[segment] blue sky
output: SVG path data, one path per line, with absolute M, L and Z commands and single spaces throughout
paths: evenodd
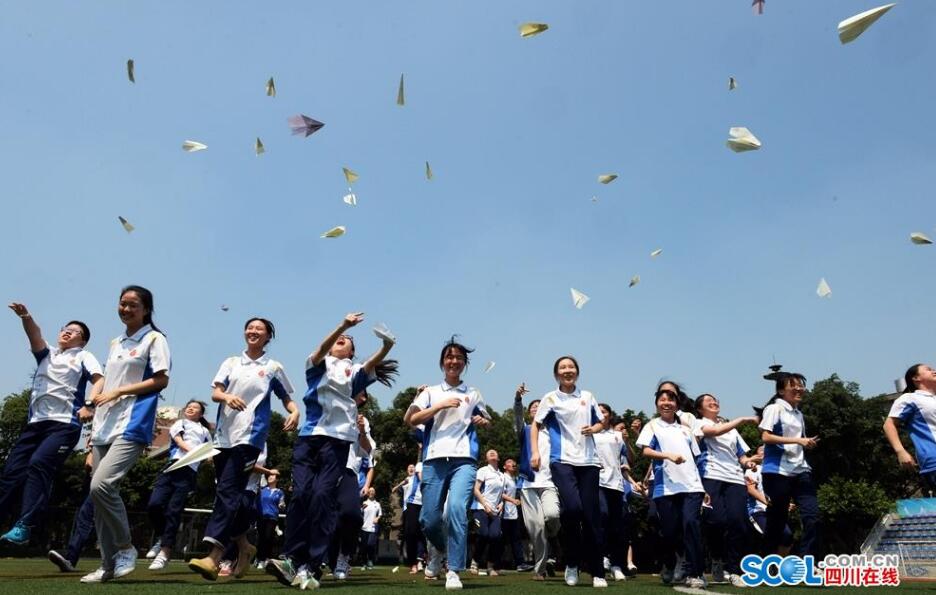
M 910 363 L 931 360 L 936 248 L 910 244 L 911 231 L 936 234 L 933 55 L 936 48 L 936 15 L 927 1 L 903 1 L 850 46 L 840 46 L 835 25 L 875 2 L 768 0 L 764 16 L 753 16 L 748 0 L 709 2 L 540 1 L 494 2 L 345 2 L 4 3 L 0 32 L 0 175 L 5 203 L 0 295 L 29 305 L 50 339 L 63 321 L 80 317 L 92 327 L 91 348 L 103 361 L 109 339 L 123 332 L 115 310 L 120 287 L 137 282 L 155 291 L 157 323 L 167 332 L 174 361 L 167 402 L 206 396 L 221 360 L 243 349 L 242 325 L 252 314 L 272 318 L 279 334 L 270 351 L 302 391 L 304 358 L 347 311 L 364 310 L 368 320 L 355 333 L 360 354 L 378 347 L 371 323 L 385 321 L 400 339 L 393 353 L 402 363 L 399 387 L 439 381 L 438 350 L 452 332 L 477 349 L 466 377 L 497 410 L 507 407 L 520 380 L 538 394 L 552 389 L 551 363 L 565 352 L 579 357 L 583 386 L 618 408 L 652 408 L 652 390 L 664 375 L 684 382 L 691 393 L 714 392 L 728 415 L 746 414 L 771 393 L 761 376 L 773 359 L 816 380 L 832 373 L 860 382 L 865 395 L 888 391 Z M 18 319 L 0 315 L 0 388 L 5 394 L 26 387 L 32 364 Z M 730 126 L 748 126 L 764 143 L 759 152 L 733 154 L 724 144 Z M 290 136 L 286 118 L 300 111 L 326 124 L 308 139 Z M 343 165 L 359 173 L 356 209 L 344 204 Z M 547 22 L 547 33 L 521 40 L 516 27 L 524 21 Z M 186 155 L 179 146 L 188 138 L 208 144 L 208 151 Z M 581 311 L 571 306 L 570 286 L 593 298 Z M 406 74 L 406 107 L 394 105 L 400 73 Z M 336 225 L 348 226 L 345 237 L 324 241 L 318 235 Z M 821 276 L 829 281 L 834 295 L 823 301 L 814 292 Z M 125 78 L 126 59 L 136 60 L 136 85 Z M 595 177 L 612 171 L 621 177 L 605 187 Z M 264 83 L 276 79 L 278 97 L 265 97 Z M 116 221 L 119 214 L 137 227 L 129 236 Z M 374 392 L 385 407 L 393 394 L 382 387 Z M 268 151 L 258 158 L 252 150 L 258 135 Z M 740 88 L 728 93 L 727 77 L 736 76 Z M 498 362 L 492 373 L 480 372 L 488 359 Z M 427 159 L 436 177 L 423 177 Z

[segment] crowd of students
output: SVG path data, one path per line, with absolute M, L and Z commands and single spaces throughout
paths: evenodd
M 805 453 L 820 446 L 820 438 L 807 432 L 800 407 L 806 388 L 802 374 L 778 373 L 775 394 L 756 416 L 724 420 L 716 396 L 704 393 L 692 402 L 676 382 L 661 381 L 654 394 L 655 418 L 629 427 L 637 436 L 632 448 L 627 425 L 579 384 L 580 364 L 572 355 L 558 358 L 551 369 L 558 388 L 524 405 L 525 384 L 516 389 L 514 410 L 519 460 L 507 459 L 501 471 L 499 453 L 490 449 L 480 470 L 477 428 L 491 423 L 481 392 L 463 381 L 471 350 L 453 337 L 440 351 L 441 384 L 422 387 L 403 417 L 420 442 L 419 460 L 402 483 L 407 564 L 430 580 L 444 577 L 446 589 L 460 589 L 464 570 L 496 576 L 507 548 L 518 570 L 531 570 L 533 580 L 546 580 L 557 557 L 565 563 L 564 582 L 575 587 L 581 570 L 591 575 L 593 587 L 607 587 L 606 572 L 624 581 L 634 538 L 631 502 L 645 497 L 658 528 L 662 581 L 704 588 L 707 558 L 715 581 L 743 587 L 739 562 L 749 550 L 752 530 L 763 533 L 767 551 L 787 552 L 793 540 L 787 519 L 794 504 L 803 527 L 796 553 L 816 553 L 820 550 L 821 530 L 815 483 Z M 362 313 L 350 313 L 316 346 L 307 360 L 304 421 L 286 370 L 265 351 L 276 333 L 272 321 L 252 317 L 244 326 L 245 349 L 222 363 L 210 386 L 218 410 L 213 437 L 206 427 L 204 402 L 190 401 L 170 430 L 172 461 L 208 442 L 213 442 L 217 495 L 203 536 L 209 555 L 189 560 L 188 567 L 210 581 L 226 574 L 242 578 L 255 558 L 281 583 L 305 589 L 318 587 L 325 567 L 339 580 L 347 578 L 359 538 L 367 565 L 374 564 L 381 509 L 372 487 L 376 446 L 367 420 L 357 412 L 373 382 L 391 385 L 398 363 L 387 358 L 394 340 L 383 334 L 381 347 L 361 364 L 355 361 L 355 340 L 346 332 L 364 320 Z M 69 552 L 49 557 L 71 570 L 93 523 L 101 554 L 101 567 L 80 579 L 87 584 L 113 580 L 135 571 L 137 558 L 119 485 L 152 439 L 159 393 L 169 384 L 170 354 L 167 338 L 154 323 L 153 295 L 141 286 L 128 286 L 119 295 L 118 314 L 126 330 L 112 341 L 104 367 L 84 348 L 91 336 L 87 325 L 73 319 L 60 330 L 56 347 L 49 345 L 24 304 L 10 304 L 22 323 L 37 364 L 26 426 L 9 455 L 0 482 L 0 508 L 22 488 L 22 508 L 15 524 L 0 540 L 25 545 L 49 501 L 52 479 L 79 441 L 82 423 L 91 421 L 89 497 L 79 511 Z M 906 371 L 907 392 L 895 402 L 883 427 L 901 465 L 918 466 L 925 482 L 936 486 L 936 370 L 920 363 Z M 151 571 L 167 567 L 185 500 L 194 485 L 197 463 L 159 474 L 147 508 L 157 540 L 151 549 Z M 276 472 L 263 466 L 274 394 L 289 412 L 282 429 L 297 432 L 281 557 L 274 557 L 269 546 L 284 499 Z M 737 430 L 746 423 L 758 427 L 764 446 L 752 452 Z M 651 460 L 648 476 L 639 482 L 629 474 L 635 455 Z M 915 445 L 916 459 L 901 444 L 897 423 L 905 424 Z M 260 551 L 246 537 L 252 523 L 258 527 Z M 469 510 L 475 529 L 474 551 L 469 552 Z M 521 539 L 525 532 L 533 554 L 529 566 Z

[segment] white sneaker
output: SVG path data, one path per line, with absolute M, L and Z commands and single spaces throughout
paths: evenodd
M 578 574 L 578 567 L 569 567 L 567 566 L 565 570 L 565 583 L 569 586 L 573 587 L 577 585 L 579 577 Z
M 450 570 L 447 572 L 446 579 L 446 584 L 445 586 L 446 590 L 461 590 L 463 586 L 459 576 L 456 572 Z
M 113 571 L 106 571 L 102 568 L 98 568 L 98 569 L 84 576 L 80 580 L 81 583 L 99 583 L 109 581 L 113 579 L 114 575 Z
M 686 586 L 690 588 L 697 589 L 704 589 L 708 586 L 704 578 L 705 577 L 688 577 L 685 582 Z
M 291 582 L 291 586 L 299 586 L 302 580 L 307 580 L 309 573 L 307 565 L 303 564 L 298 569 L 293 577 Z
M 124 550 L 121 550 L 116 553 L 114 557 L 115 562 L 114 573 L 114 578 L 120 578 L 129 574 L 135 570 L 138 554 L 135 548 L 131 547 Z
M 607 557 L 603 557 L 603 567 L 606 571 L 610 569 L 610 564 L 611 566 L 610 559 Z
M 627 577 L 619 566 L 613 566 L 609 569 L 613 575 L 615 581 L 625 581 Z
M 146 559 L 154 559 L 158 555 L 161 550 L 161 543 L 158 539 L 147 552 Z
M 440 552 L 431 544 L 429 544 L 427 554 L 429 558 L 424 570 L 424 576 L 428 579 L 434 579 L 440 577 L 442 570 L 442 557 Z
M 488 576 L 488 571 L 485 569 L 479 569 L 476 573 L 480 576 Z
M 148 569 L 152 571 L 164 570 L 168 564 L 168 558 L 160 552 L 153 560 Z
M 741 588 L 747 588 L 748 586 L 740 575 L 734 574 L 728 574 L 728 581 L 731 586 Z
M 593 588 L 607 588 L 608 586 L 606 579 L 597 577 L 593 577 Z

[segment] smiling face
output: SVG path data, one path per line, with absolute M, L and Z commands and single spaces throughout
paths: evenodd
M 517 470 L 517 466 L 516 462 L 512 459 L 506 459 L 504 466 L 504 471 L 510 474 L 515 474 Z
M 610 428 L 611 422 L 611 416 L 612 416 L 611 412 L 607 407 L 603 405 L 599 405 L 599 409 L 602 415 L 602 424 L 606 429 Z
M 369 499 L 374 500 L 376 496 L 376 492 L 374 488 L 369 488 L 367 494 Z
M 531 402 L 528 408 L 529 416 L 530 414 L 531 419 L 535 418 L 536 414 L 537 414 L 540 401 L 536 400 Z
M 197 422 L 202 419 L 204 411 L 202 406 L 199 402 L 192 401 L 187 404 L 183 412 L 184 417 L 189 420 Z
M 671 389 L 662 388 L 657 394 L 655 403 L 658 415 L 666 419 L 673 419 L 678 408 L 678 403 L 676 394 Z
M 251 320 L 248 324 L 244 332 L 244 336 L 246 344 L 249 350 L 262 351 L 271 338 L 269 332 L 265 323 L 259 320 Z
M 805 385 L 802 380 L 796 377 L 789 377 L 779 393 L 783 399 L 795 407 L 798 407 L 802 401 L 805 390 Z
M 415 466 L 411 464 L 407 466 L 407 475 L 410 476 L 414 475 L 415 471 Z
M 703 417 L 715 420 L 720 412 L 719 401 L 713 395 L 704 395 L 699 411 Z
M 136 292 L 131 290 L 126 292 L 120 296 L 118 307 L 118 315 L 121 320 L 128 328 L 137 329 L 143 326 L 145 318 L 149 313 L 140 297 Z
M 579 375 L 578 368 L 574 360 L 570 358 L 563 358 L 557 363 L 555 377 L 561 386 L 574 387 Z
M 929 366 L 924 364 L 922 364 L 917 367 L 916 373 L 913 379 L 915 385 L 931 392 L 936 388 L 936 370 Z
M 82 347 L 86 342 L 81 327 L 73 323 L 69 323 L 60 330 L 57 342 L 61 351 L 77 347 Z
M 353 338 L 348 335 L 341 335 L 335 342 L 328 354 L 338 359 L 351 359 L 354 355 L 354 347 Z
M 466 360 L 464 355 L 457 347 L 448 347 L 443 355 L 442 364 L 442 369 L 447 379 L 460 379 L 461 375 L 466 367 Z

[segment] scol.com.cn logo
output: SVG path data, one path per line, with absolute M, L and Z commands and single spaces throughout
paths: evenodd
M 793 586 L 797 585 L 816 586 L 899 586 L 900 580 L 898 567 L 899 557 L 895 555 L 828 555 L 821 562 L 816 562 L 813 556 L 788 556 L 770 555 L 763 557 L 756 555 L 747 555 L 741 560 L 742 579 L 747 586 Z

